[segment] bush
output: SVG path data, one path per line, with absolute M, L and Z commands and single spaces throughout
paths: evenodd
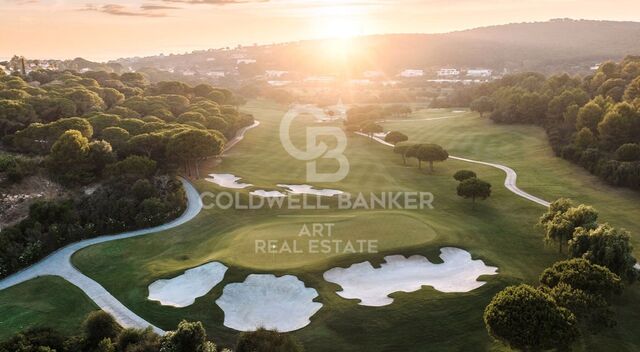
M 292 335 L 264 329 L 261 328 L 256 331 L 250 332 L 244 332 L 239 335 L 235 352 L 301 352 L 304 350 L 302 346 Z
M 617 149 L 615 153 L 617 161 L 627 162 L 636 161 L 640 160 L 640 145 L 635 143 L 628 143 L 624 144 Z
M 116 337 L 120 333 L 121 328 L 110 314 L 103 311 L 94 311 L 88 315 L 83 324 L 84 334 L 88 345 L 96 347 L 102 341 L 105 339 L 111 339 Z
M 476 178 L 477 176 L 475 172 L 468 170 L 459 170 L 454 174 L 453 178 L 458 181 L 461 182 L 468 179 L 472 178 Z

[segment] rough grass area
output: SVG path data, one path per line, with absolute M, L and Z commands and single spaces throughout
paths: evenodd
M 63 333 L 74 334 L 78 333 L 82 323 L 89 312 L 97 309 L 96 305 L 79 289 L 59 277 L 42 277 L 21 284 L 0 292 L 0 341 L 5 339 L 20 331 L 34 327 L 52 327 Z

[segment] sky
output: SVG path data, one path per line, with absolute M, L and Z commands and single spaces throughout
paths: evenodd
M 391 33 L 439 33 L 490 25 L 520 22 L 544 21 L 555 18 L 561 18 L 640 21 L 640 0 L 605 1 L 601 0 L 135 0 L 0 0 L 0 58 L 7 58 L 17 54 L 32 58 L 68 58 L 81 57 L 92 60 L 103 61 L 123 57 L 176 53 L 238 45 L 267 44 L 300 40 Z

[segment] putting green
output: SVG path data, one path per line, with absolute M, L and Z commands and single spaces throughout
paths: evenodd
M 338 257 L 345 257 L 355 253 L 363 253 L 375 251 L 382 251 L 386 252 L 407 247 L 422 245 L 434 240 L 437 236 L 435 231 L 419 216 L 401 213 L 385 212 L 377 212 L 372 214 L 362 213 L 347 215 L 343 218 L 325 217 L 314 217 L 310 224 L 309 218 L 279 218 L 273 221 L 252 226 L 242 227 L 223 236 L 224 249 L 212 253 L 212 257 L 222 260 L 231 265 L 241 266 L 250 269 L 266 270 L 275 269 L 280 270 L 297 268 L 303 266 L 312 266 L 331 261 Z M 398 229 L 402 229 L 400 234 Z

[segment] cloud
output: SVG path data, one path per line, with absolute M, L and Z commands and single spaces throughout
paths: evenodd
M 172 10 L 181 9 L 180 7 L 170 6 L 158 5 L 148 4 L 144 4 L 140 6 L 141 11 L 142 10 L 152 11 L 157 10 Z
M 132 9 L 122 5 L 116 4 L 94 5 L 88 3 L 85 7 L 79 10 L 86 11 L 90 11 L 99 12 L 111 15 L 122 16 L 145 17 L 165 17 L 168 15 L 164 12 L 159 11 L 161 10 L 173 10 L 180 9 L 179 7 L 145 4 L 141 5 L 138 9 Z
M 257 3 L 268 2 L 271 0 L 162 0 L 168 2 L 183 3 L 188 4 L 201 4 L 222 5 L 238 4 L 247 3 Z

